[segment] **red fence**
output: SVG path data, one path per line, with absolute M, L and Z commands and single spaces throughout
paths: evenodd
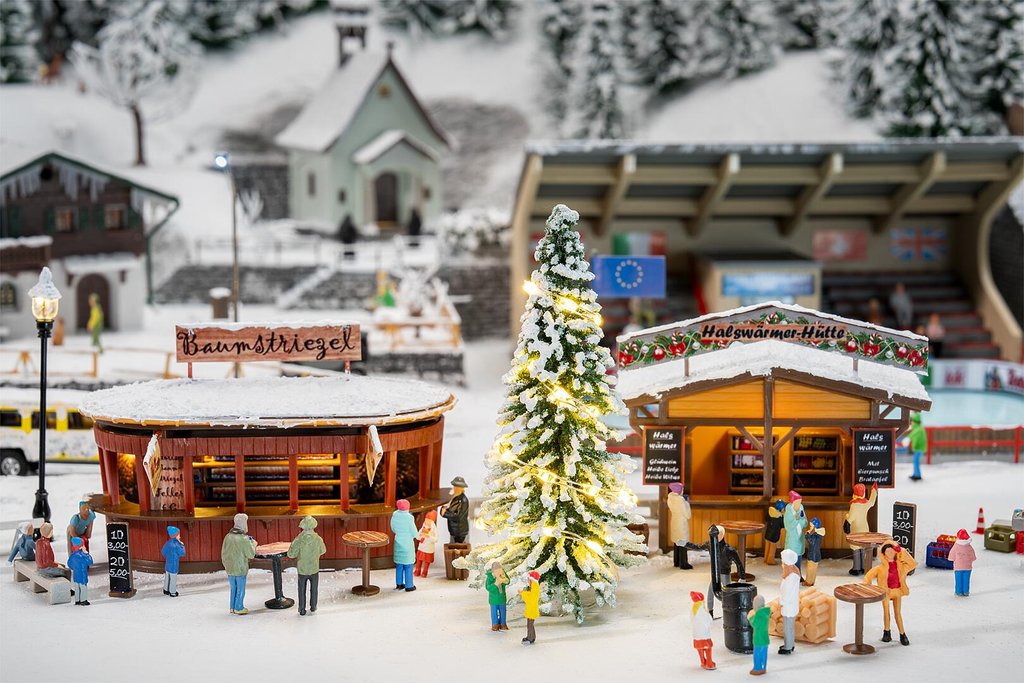
M 1012 450 L 1015 463 L 1019 463 L 1024 440 L 1024 427 L 1019 426 L 1006 428 L 959 426 L 934 426 L 925 428 L 928 438 L 927 464 L 931 464 L 933 448 L 994 448 L 1008 452 Z

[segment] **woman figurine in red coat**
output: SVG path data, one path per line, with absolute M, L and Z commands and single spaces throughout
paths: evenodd
M 438 540 L 438 534 L 436 525 L 437 515 L 436 509 L 426 512 L 423 524 L 419 529 L 417 539 L 418 543 L 415 560 L 414 576 L 426 577 L 430 566 L 435 556 L 435 547 Z

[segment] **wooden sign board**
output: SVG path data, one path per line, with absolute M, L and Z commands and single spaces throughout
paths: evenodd
M 895 428 L 853 428 L 853 484 L 862 483 L 869 488 L 876 482 L 879 488 L 895 488 Z
M 643 426 L 643 480 L 645 485 L 666 485 L 677 482 L 682 483 L 684 478 L 684 465 L 685 428 L 675 427 Z
M 107 522 L 106 529 L 108 559 L 109 597 L 131 598 L 135 593 L 130 556 L 130 549 L 129 528 L 127 523 L 119 522 Z
M 266 325 L 214 325 L 176 326 L 176 361 L 186 363 L 206 362 L 297 361 L 349 361 L 361 359 L 360 329 L 358 323 L 295 325 L 273 323 Z
M 891 535 L 898 544 L 916 558 L 916 504 L 901 502 L 894 502 L 893 506 Z

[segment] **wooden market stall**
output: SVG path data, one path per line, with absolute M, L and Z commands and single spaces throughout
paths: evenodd
M 808 518 L 819 517 L 827 531 L 822 552 L 827 558 L 850 554 L 841 529 L 856 479 L 869 485 L 876 475 L 882 487 L 896 484 L 891 474 L 895 442 L 909 427 L 910 411 L 927 411 L 932 403 L 916 374 L 927 369 L 927 338 L 824 314 L 800 307 L 773 302 L 733 310 L 620 336 L 620 390 L 630 412 L 630 425 L 644 436 L 681 428 L 684 450 L 679 472 L 691 505 L 690 535 L 694 543 L 706 542 L 708 526 L 726 520 L 764 521 L 769 503 L 794 489 L 802 495 Z M 855 472 L 854 440 L 878 437 L 884 444 L 883 465 Z M 666 486 L 661 486 L 660 517 L 667 520 Z M 662 523 L 659 546 L 668 552 L 667 523 Z M 751 548 L 763 547 L 763 537 L 748 540 Z M 876 530 L 877 507 L 872 510 L 871 529 Z
M 361 550 L 343 544 L 342 536 L 349 531 L 378 531 L 390 534 L 389 519 L 398 499 L 407 498 L 419 524 L 424 513 L 448 501 L 439 484 L 444 415 L 456 402 L 447 389 L 406 379 L 346 375 L 330 377 L 295 377 L 156 380 L 94 392 L 80 407 L 93 420 L 104 494 L 94 499 L 94 510 L 111 520 L 129 524 L 132 568 L 144 571 L 163 572 L 162 550 L 168 524 L 179 527 L 188 552 L 180 565 L 183 573 L 220 570 L 220 545 L 238 511 L 249 514 L 249 532 L 260 544 L 291 540 L 299 533 L 298 522 L 306 515 L 315 515 L 328 550 L 321 563 L 328 567 L 359 566 Z M 389 546 L 373 549 L 370 560 L 373 567 L 393 566 Z M 296 332 L 303 336 L 320 334 L 321 327 Z

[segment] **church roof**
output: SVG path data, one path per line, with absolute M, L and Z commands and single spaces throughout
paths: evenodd
M 372 140 L 355 151 L 352 158 L 356 163 L 363 164 L 371 163 L 379 158 L 396 146 L 403 143 L 407 144 L 420 153 L 436 161 L 438 157 L 437 152 L 427 145 L 401 129 L 390 129 L 382 132 Z

